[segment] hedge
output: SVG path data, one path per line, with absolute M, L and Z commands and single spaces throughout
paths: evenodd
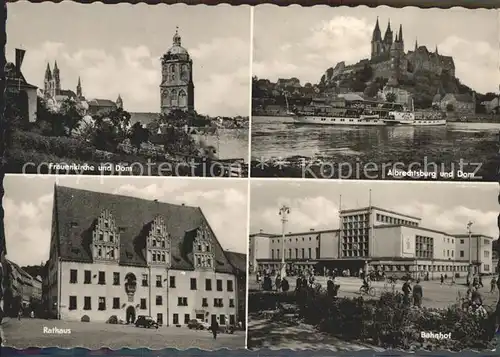
M 298 310 L 298 316 L 306 323 L 316 326 L 319 331 L 328 333 L 349 341 L 359 341 L 389 349 L 418 350 L 434 350 L 445 349 L 455 351 L 460 351 L 469 349 L 482 350 L 494 348 L 492 340 L 494 336 L 495 322 L 495 317 L 493 313 L 486 319 L 467 312 L 454 305 L 446 309 L 415 308 L 406 306 L 400 293 L 383 293 L 379 300 L 365 300 L 361 297 L 355 299 L 345 298 L 333 298 L 328 296 L 323 292 L 309 292 L 300 294 L 294 292 L 283 293 L 277 292 L 262 292 L 250 293 L 248 304 L 250 313 L 256 313 L 276 308 L 283 304 L 295 304 Z M 422 340 L 420 332 L 451 333 L 451 339 Z

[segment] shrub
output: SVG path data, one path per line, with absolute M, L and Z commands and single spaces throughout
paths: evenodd
M 90 317 L 87 315 L 83 315 L 81 319 L 81 322 L 90 322 Z
M 116 315 L 111 315 L 113 316 L 110 316 L 108 320 L 107 319 L 106 323 L 111 324 L 117 324 L 119 323 L 118 319 Z
M 389 349 L 391 348 L 409 350 L 425 349 L 429 350 L 448 349 L 454 351 L 469 349 L 483 350 L 490 348 L 494 330 L 494 315 L 490 313 L 490 318 L 484 319 L 466 312 L 455 306 L 445 309 L 434 309 L 409 307 L 405 302 L 401 293 L 385 293 L 377 300 L 365 300 L 361 297 L 355 299 L 330 297 L 322 291 L 308 289 L 301 292 L 282 293 L 274 292 L 262 292 L 249 294 L 249 308 L 255 312 L 276 308 L 281 303 L 295 303 L 299 306 L 300 317 L 307 323 L 317 326 L 319 330 L 339 337 L 345 340 L 359 340 Z M 421 331 L 451 333 L 452 339 L 434 340 L 423 340 L 420 335 Z

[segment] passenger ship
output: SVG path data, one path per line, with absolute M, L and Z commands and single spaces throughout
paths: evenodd
M 295 109 L 287 110 L 294 120 L 295 124 L 308 125 L 341 125 L 364 126 L 437 126 L 446 125 L 446 118 L 422 118 L 416 119 L 412 104 L 412 110 L 405 109 L 401 104 L 358 101 L 359 102 L 346 102 L 346 107 L 336 107 L 328 105 L 315 105 L 307 106 L 300 110 Z

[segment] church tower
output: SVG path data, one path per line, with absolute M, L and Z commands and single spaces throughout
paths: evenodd
M 192 61 L 187 50 L 182 47 L 181 37 L 177 28 L 173 38 L 172 47 L 164 54 L 161 60 L 162 68 L 162 80 L 160 85 L 161 113 L 167 113 L 173 110 L 178 109 L 186 111 L 190 111 L 194 110 L 194 89 L 192 65 Z
M 47 63 L 47 65 L 44 78 L 44 92 L 46 97 L 49 97 L 53 95 L 52 90 L 52 85 L 53 81 L 52 74 L 49 63 Z
M 76 92 L 77 98 L 81 98 L 83 97 L 82 90 L 81 80 L 79 76 L 78 81 L 78 83 L 76 88 Z
M 56 95 L 60 94 L 61 90 L 60 73 L 59 69 L 57 65 L 57 61 L 55 61 L 53 71 L 54 88 L 55 94 Z
M 389 19 L 388 24 L 384 37 L 383 41 L 384 43 L 384 52 L 389 51 L 392 45 L 393 41 L 393 32 L 391 28 L 390 20 Z
M 118 109 L 123 109 L 123 101 L 120 94 L 119 94 L 117 99 L 116 101 L 116 105 Z
M 382 50 L 382 39 L 378 18 L 377 16 L 376 24 L 372 35 L 371 48 L 371 58 L 377 57 L 381 52 Z

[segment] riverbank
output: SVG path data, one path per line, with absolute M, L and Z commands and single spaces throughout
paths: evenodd
M 487 159 L 481 163 L 474 164 L 465 162 L 460 169 L 460 162 L 421 160 L 415 158 L 401 159 L 393 161 L 378 162 L 360 157 L 349 156 L 333 158 L 326 158 L 295 156 L 285 158 L 251 159 L 250 170 L 251 177 L 298 178 L 325 179 L 343 179 L 380 180 L 389 179 L 394 180 L 427 181 L 486 181 L 497 182 L 497 170 L 500 165 L 500 158 L 496 155 L 489 155 Z

